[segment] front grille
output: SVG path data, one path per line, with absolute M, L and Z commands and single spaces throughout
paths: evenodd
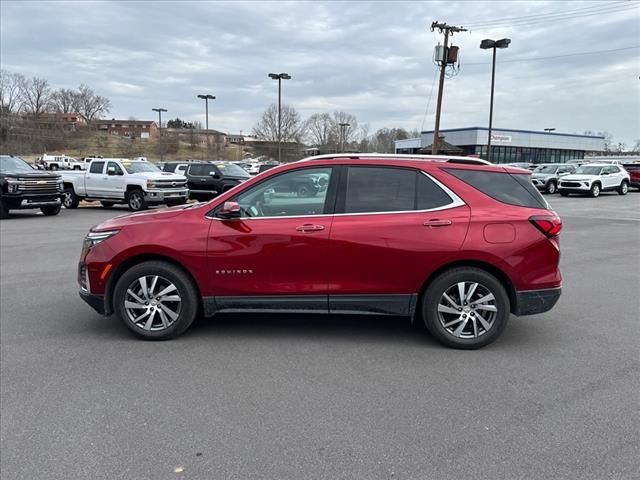
M 48 194 L 60 193 L 60 185 L 56 178 L 36 179 L 18 178 L 18 190 L 25 193 Z
M 186 185 L 186 180 L 154 180 L 153 183 L 153 188 L 165 189 L 169 189 L 173 188 L 178 189 L 184 189 Z
M 565 187 L 580 187 L 581 185 L 580 183 L 576 182 L 562 182 L 562 186 Z

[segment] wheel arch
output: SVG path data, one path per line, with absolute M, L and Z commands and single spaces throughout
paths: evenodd
M 203 309 L 200 287 L 195 277 L 191 271 L 182 264 L 170 256 L 158 253 L 143 253 L 128 258 L 118 265 L 108 279 L 105 289 L 104 301 L 105 309 L 105 315 L 110 315 L 114 312 L 113 303 L 113 296 L 116 284 L 120 278 L 126 271 L 134 266 L 147 261 L 162 261 L 170 264 L 182 270 L 191 280 L 196 289 L 198 301 L 198 313 L 201 314 Z
M 144 194 L 144 190 L 142 186 L 140 185 L 131 184 L 127 184 L 125 192 L 127 194 L 132 191 L 135 190 L 141 190 Z
M 515 312 L 517 299 L 516 290 L 512 281 L 506 273 L 494 265 L 480 260 L 469 259 L 467 260 L 461 260 L 445 264 L 432 272 L 422 285 L 418 296 L 415 313 L 413 321 L 415 321 L 415 316 L 419 314 L 421 309 L 419 308 L 426 292 L 433 281 L 441 274 L 451 269 L 463 267 L 474 267 L 485 271 L 496 277 L 505 289 L 509 297 L 510 305 L 510 312 Z

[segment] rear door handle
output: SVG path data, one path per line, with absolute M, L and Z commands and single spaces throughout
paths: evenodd
M 449 226 L 452 224 L 451 220 L 445 220 L 434 219 L 426 221 L 422 224 L 425 226 L 432 227 L 438 227 Z
M 296 231 L 303 232 L 308 232 L 321 231 L 325 229 L 324 225 L 312 224 L 305 224 L 300 226 L 296 227 Z

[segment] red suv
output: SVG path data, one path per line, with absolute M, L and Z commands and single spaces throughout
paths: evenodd
M 560 296 L 559 245 L 560 220 L 530 181 L 530 172 L 467 158 L 357 154 L 315 157 L 271 169 L 208 202 L 117 217 L 94 227 L 86 237 L 79 265 L 80 296 L 98 312 L 107 315 L 115 313 L 132 332 L 145 339 L 169 339 L 184 333 L 197 315 L 211 316 L 218 312 L 276 312 L 393 315 L 421 319 L 434 337 L 448 346 L 470 349 L 488 345 L 500 335 L 511 313 L 522 316 L 551 310 Z

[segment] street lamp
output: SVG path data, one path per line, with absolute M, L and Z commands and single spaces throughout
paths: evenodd
M 161 118 L 162 112 L 166 112 L 169 110 L 162 108 L 152 108 L 152 111 L 158 112 L 159 118 L 159 136 L 162 137 L 162 132 L 161 134 L 162 126 L 162 122 Z M 161 140 L 160 151 L 160 160 L 163 161 L 163 153 L 164 145 L 163 147 L 162 142 Z
M 282 73 L 278 74 L 274 73 L 268 73 L 268 77 L 274 80 L 278 80 L 278 128 L 277 132 L 278 146 L 278 162 L 281 162 L 281 80 L 287 80 L 293 78 L 287 73 Z
M 344 153 L 345 149 L 345 140 L 346 140 L 345 136 L 346 128 L 350 126 L 350 123 L 339 123 L 340 130 L 341 134 L 342 146 L 342 153 Z
M 495 74 L 496 52 L 498 48 L 502 49 L 508 47 L 512 40 L 504 38 L 496 41 L 489 39 L 482 40 L 480 46 L 481 49 L 493 49 L 492 70 L 491 89 L 490 110 L 488 140 L 487 151 L 487 160 L 491 162 L 491 148 L 492 126 L 494 91 Z
M 556 130 L 556 128 L 544 128 L 543 130 L 546 132 L 552 132 Z
M 213 95 L 207 94 L 198 94 L 197 97 L 205 100 L 205 109 L 206 115 L 205 122 L 206 128 L 207 150 L 207 154 L 209 154 L 210 143 L 209 140 L 209 124 L 208 101 L 210 100 L 214 100 L 217 98 Z

